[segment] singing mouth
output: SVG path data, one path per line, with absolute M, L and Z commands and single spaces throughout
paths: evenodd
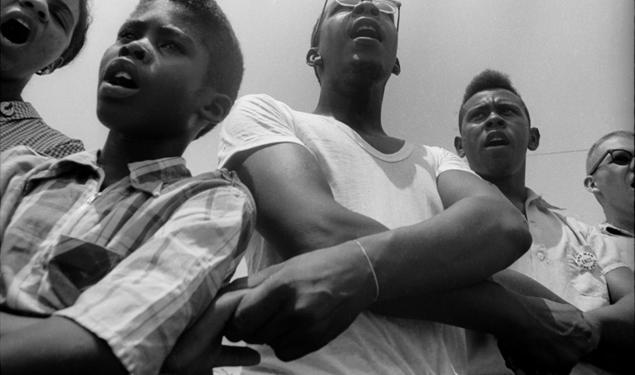
M 7 40 L 13 44 L 18 45 L 23 45 L 28 41 L 31 34 L 31 27 L 23 20 L 17 18 L 13 18 L 8 20 L 0 25 L 0 32 L 3 37 Z
M 510 144 L 509 140 L 505 134 L 501 132 L 493 132 L 489 134 L 486 136 L 485 147 L 489 147 L 506 146 Z
M 109 65 L 104 74 L 103 81 L 115 86 L 122 87 L 128 89 L 138 89 L 139 87 L 137 74 L 135 64 L 122 59 L 114 61 Z
M 383 40 L 381 30 L 377 22 L 369 18 L 361 18 L 354 22 L 350 30 L 349 34 L 352 39 L 363 37 L 364 38 L 368 38 L 375 39 L 379 41 Z

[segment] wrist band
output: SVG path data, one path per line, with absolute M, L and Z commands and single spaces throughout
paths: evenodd
M 357 240 L 354 240 L 354 241 L 360 249 L 367 261 L 372 274 L 375 285 L 376 290 L 375 301 L 377 301 L 379 297 L 380 292 L 378 279 L 372 263 L 368 255 L 366 250 L 362 244 Z

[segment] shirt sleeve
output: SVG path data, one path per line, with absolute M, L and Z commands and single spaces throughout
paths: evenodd
M 427 146 L 430 152 L 432 152 L 435 158 L 436 170 L 436 178 L 445 171 L 454 170 L 464 171 L 477 176 L 469 167 L 466 162 L 455 154 L 441 147 Z
M 291 109 L 287 106 L 266 95 L 248 95 L 239 99 L 228 116 L 223 122 L 220 134 L 219 155 L 219 168 L 224 168 L 236 156 L 256 149 L 265 146 L 277 143 L 296 143 L 304 146 L 303 142 L 296 136 L 293 123 L 293 117 Z
M 597 228 L 589 226 L 587 234 L 587 239 L 589 244 L 595 251 L 597 259 L 597 263 L 601 271 L 601 274 L 604 275 L 620 267 L 628 267 L 621 258 L 619 249 L 614 242 L 607 239 Z
M 4 237 L 4 232 L 10 221 L 16 208 L 22 199 L 24 184 L 29 173 L 39 166 L 41 166 L 47 159 L 38 154 L 33 150 L 25 146 L 18 146 L 0 153 L 0 238 Z
M 99 282 L 82 293 L 74 305 L 55 314 L 73 320 L 107 342 L 116 356 L 131 374 L 156 374 L 181 333 L 196 320 L 215 296 L 223 281 L 232 274 L 253 230 L 255 207 L 250 194 L 233 186 L 213 189 L 197 194 L 176 210 L 170 220 L 149 240 L 121 262 Z

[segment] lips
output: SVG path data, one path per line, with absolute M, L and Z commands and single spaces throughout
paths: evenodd
M 37 24 L 30 19 L 26 14 L 19 10 L 15 10 L 6 14 L 3 18 L 0 25 L 0 34 L 4 43 L 9 45 L 20 46 L 27 44 L 35 33 Z
M 494 131 L 487 134 L 484 146 L 487 147 L 491 147 L 506 146 L 510 144 L 510 142 L 508 138 L 503 132 L 498 131 Z
M 377 22 L 370 18 L 357 18 L 352 24 L 349 30 L 349 35 L 352 39 L 361 38 L 366 38 L 375 39 L 382 42 L 383 37 L 381 28 Z
M 135 94 L 140 88 L 140 80 L 138 68 L 133 62 L 126 58 L 120 57 L 113 60 L 108 64 L 103 72 L 101 80 L 100 89 L 101 93 L 107 96 L 121 98 Z

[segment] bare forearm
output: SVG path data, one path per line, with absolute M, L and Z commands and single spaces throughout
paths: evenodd
M 16 315 L 8 312 L 0 311 L 0 338 L 7 334 L 21 329 L 39 322 L 44 318 L 29 317 Z
M 2 374 L 123 374 L 127 373 L 118 360 L 112 353 L 107 344 L 71 321 L 60 317 L 52 317 L 14 332 L 4 335 L 0 341 L 0 361 Z
M 462 327 L 493 334 L 497 336 L 506 335 L 512 335 L 519 332 L 525 323 L 529 324 L 531 320 L 531 314 L 515 293 L 511 292 L 493 281 L 484 281 L 473 286 L 442 293 L 425 295 L 417 298 L 405 298 L 380 302 L 372 306 L 371 310 L 377 313 L 394 317 L 433 321 Z
M 634 367 L 631 355 L 635 346 L 633 338 L 635 328 L 634 323 L 635 318 L 634 313 L 635 300 L 633 292 L 622 298 L 614 304 L 586 312 L 585 317 L 589 320 L 596 323 L 600 328 L 600 342 L 598 347 L 589 359 L 600 366 L 615 370 L 625 370 L 632 371 Z
M 509 205 L 492 198 L 469 198 L 457 203 L 445 211 L 422 223 L 367 237 L 360 240 L 366 248 L 375 268 L 380 283 L 380 298 L 393 298 L 434 293 L 465 287 L 482 281 L 511 264 L 516 259 L 529 247 L 531 239 L 526 226 L 520 214 L 510 209 Z

